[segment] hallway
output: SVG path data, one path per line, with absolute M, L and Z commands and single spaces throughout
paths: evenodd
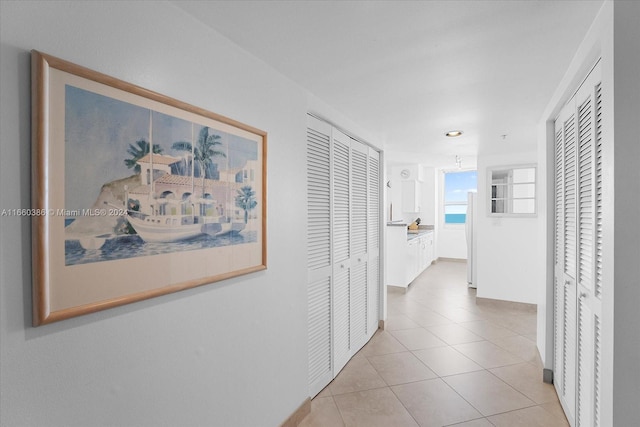
M 543 427 L 568 426 L 553 386 L 542 382 L 542 368 L 535 345 L 536 329 L 536 310 L 523 304 L 486 301 L 476 304 L 475 290 L 468 288 L 466 282 L 466 263 L 441 261 L 433 265 L 414 281 L 406 294 L 395 290 L 388 291 L 388 317 L 384 331 L 378 331 L 367 345 L 363 347 L 328 386 L 313 399 L 311 412 L 300 425 L 306 427 L 367 426 L 459 426 L 472 427 L 495 426 L 538 426 Z

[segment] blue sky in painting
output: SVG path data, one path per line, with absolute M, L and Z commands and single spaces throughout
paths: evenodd
M 149 141 L 149 109 L 141 107 L 71 86 L 66 85 L 65 105 L 65 209 L 83 209 L 90 208 L 97 198 L 103 184 L 133 175 L 134 171 L 126 167 L 124 160 L 130 156 L 127 152 L 128 146 L 141 139 Z M 179 141 L 191 141 L 192 129 L 191 122 L 153 111 L 153 144 L 159 144 L 165 154 L 181 157 L 184 153 L 170 149 L 173 143 Z M 257 160 L 257 143 L 235 135 L 217 131 L 212 131 L 222 137 L 220 150 L 228 153 L 227 158 L 215 157 L 214 162 L 219 164 L 219 170 L 241 167 L 249 160 Z M 195 123 L 194 134 L 196 140 L 202 126 Z M 232 148 L 230 153 L 229 144 Z

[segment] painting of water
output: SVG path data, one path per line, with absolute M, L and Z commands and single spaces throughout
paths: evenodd
M 32 218 L 33 236 L 33 317 L 35 326 L 260 271 L 266 269 L 266 132 L 226 117 L 43 53 L 32 50 L 33 93 L 32 116 L 34 125 L 32 149 L 32 209 L 45 214 Z

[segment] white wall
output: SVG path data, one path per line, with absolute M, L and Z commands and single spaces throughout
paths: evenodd
M 614 2 L 614 88 L 615 176 L 615 209 L 614 281 L 615 285 L 614 302 L 614 332 L 613 419 L 613 425 L 632 425 L 640 420 L 640 406 L 637 399 L 640 394 L 640 322 L 640 224 L 640 84 L 638 80 L 640 69 L 640 4 L 634 1 L 618 2 Z
M 488 298 L 535 304 L 537 300 L 537 289 L 539 285 L 538 256 L 538 247 L 542 240 L 538 232 L 539 215 L 533 218 L 489 217 L 488 212 L 489 184 L 488 169 L 495 167 L 511 167 L 519 165 L 537 164 L 537 152 L 478 156 L 478 201 L 476 222 L 477 252 L 477 297 Z
M 177 8 L 164 2 L 0 2 L 0 141 L 0 208 L 26 208 L 30 207 L 30 49 L 36 49 L 240 121 L 268 132 L 268 270 L 36 328 L 31 327 L 31 293 L 30 220 L 16 217 L 0 217 L 0 425 L 5 426 L 157 426 L 161 425 L 278 426 L 308 397 L 307 381 L 306 208 L 305 162 L 306 112 L 312 108 L 331 116 L 335 112 L 295 84 Z

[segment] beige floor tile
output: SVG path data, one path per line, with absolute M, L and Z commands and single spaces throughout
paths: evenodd
M 422 327 L 427 327 L 437 325 L 448 324 L 453 323 L 451 320 L 426 308 L 420 311 L 410 312 L 405 313 L 409 318 Z
M 311 411 L 303 420 L 299 425 L 299 427 L 340 427 L 344 426 L 342 418 L 333 398 L 331 397 L 321 397 L 323 398 L 315 397 L 311 403 Z
M 527 408 L 488 417 L 490 422 L 497 427 L 568 427 L 569 425 L 564 417 L 556 417 L 539 406 L 536 406 Z
M 407 425 L 448 425 L 462 427 L 491 427 L 489 416 L 498 425 L 556 425 L 566 426 L 566 419 L 552 386 L 542 383 L 540 360 L 533 357 L 536 353 L 536 314 L 530 307 L 487 300 L 476 303 L 476 291 L 466 286 L 466 264 L 444 261 L 433 265 L 417 278 L 407 291 L 388 291 L 387 330 L 377 332 L 369 343 L 350 361 L 337 378 L 312 401 L 312 412 L 302 426 L 380 426 L 391 427 Z
M 497 325 L 507 328 L 522 335 L 535 334 L 537 329 L 537 319 L 536 314 L 522 314 L 524 315 L 508 316 L 496 316 L 493 321 Z
M 490 372 L 538 404 L 557 401 L 557 396 L 554 386 L 543 382 L 542 379 L 542 369 L 528 363 L 522 363 L 498 368 L 490 369 Z
M 493 427 L 493 425 L 488 421 L 484 418 L 474 420 L 470 421 L 456 424 L 452 424 L 447 427 Z
M 369 361 L 383 379 L 389 385 L 395 385 L 435 378 L 437 375 L 410 352 L 398 353 L 368 357 Z
M 334 396 L 341 394 L 358 391 L 372 389 L 386 386 L 386 384 L 366 358 L 351 359 L 334 380 L 330 383 L 330 393 Z
M 384 331 L 378 331 L 371 339 L 358 353 L 359 355 L 368 356 L 404 352 L 409 350 L 401 344 L 390 332 Z
M 488 341 L 476 342 L 456 345 L 452 347 L 461 353 L 474 361 L 486 369 L 509 365 L 525 362 L 522 359 Z
M 485 340 L 484 339 L 465 328 L 454 323 L 449 324 L 439 325 L 427 327 L 426 329 L 450 345 L 479 341 Z
M 388 331 L 406 329 L 417 328 L 421 326 L 403 314 L 397 314 L 395 315 L 389 315 L 385 322 L 385 330 Z
M 564 419 L 566 422 L 566 417 L 561 405 L 559 401 L 554 401 L 556 402 L 552 402 L 539 405 L 542 408 L 556 417 Z
M 416 422 L 391 390 L 387 387 L 383 388 L 339 395 L 334 397 L 337 406 L 344 422 L 347 427 L 387 427 L 391 426 L 396 427 L 414 427 L 419 425 Z
M 421 427 L 437 427 L 479 418 L 481 414 L 445 383 L 440 379 L 426 380 L 392 387 L 392 390 Z
M 441 377 L 475 371 L 484 370 L 481 366 L 451 347 L 439 347 L 428 349 L 417 350 L 412 353 L 416 356 L 423 362 L 439 376 Z
M 466 400 L 485 416 L 492 415 L 536 405 L 535 403 L 522 394 L 487 371 L 479 371 L 442 378 L 448 384 Z
M 435 312 L 455 322 L 465 322 L 482 320 L 482 318 L 476 314 L 468 310 L 453 306 L 442 306 L 434 309 Z
M 316 395 L 316 398 L 328 397 L 331 396 L 330 387 L 328 384 L 327 386 Z
M 430 332 L 423 328 L 417 328 L 413 329 L 408 329 L 389 332 L 403 345 L 410 350 L 415 350 L 441 346 L 445 346 L 447 344 Z
M 516 332 L 495 324 L 489 321 L 475 321 L 473 322 L 461 322 L 460 325 L 474 333 L 486 339 L 492 339 L 510 336 L 518 335 Z
M 539 353 L 536 344 L 524 337 L 519 335 L 515 336 L 491 339 L 490 341 L 513 354 L 530 363 L 537 363 L 539 358 Z

